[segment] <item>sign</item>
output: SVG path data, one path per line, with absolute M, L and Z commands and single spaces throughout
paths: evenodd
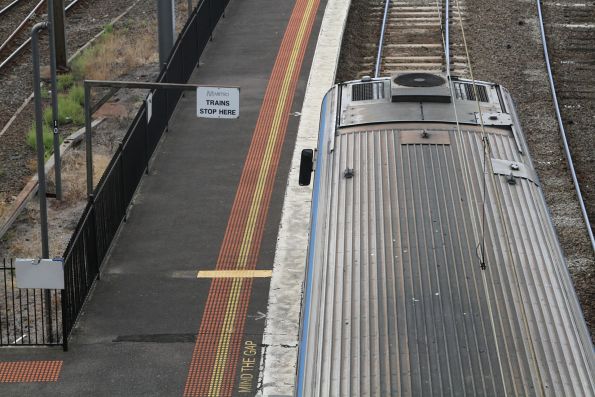
M 18 288 L 30 288 L 53 289 L 64 289 L 64 280 L 63 259 L 16 259 L 15 263 L 16 277 L 16 284 Z
M 197 87 L 197 117 L 202 118 L 217 118 L 234 119 L 239 117 L 239 88 L 223 87 Z
M 152 109 L 153 93 L 151 93 L 147 96 L 146 100 L 147 124 L 150 122 L 152 115 Z

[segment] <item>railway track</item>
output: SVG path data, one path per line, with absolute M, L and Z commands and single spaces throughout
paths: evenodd
M 382 5 L 377 6 L 371 11 L 384 22 L 384 28 L 381 28 L 381 38 L 378 45 L 378 53 L 376 57 L 365 57 L 367 62 L 364 66 L 367 70 L 374 61 L 375 76 L 384 76 L 411 70 L 423 70 L 433 72 L 442 72 L 446 71 L 445 55 L 450 58 L 449 70 L 453 74 L 459 76 L 466 76 L 468 72 L 467 63 L 459 33 L 460 28 L 459 7 L 462 19 L 465 13 L 464 6 L 457 2 L 450 3 L 440 0 L 410 0 L 406 1 L 390 1 Z M 450 12 L 448 16 L 449 37 L 446 34 L 447 18 L 446 10 L 447 6 Z M 445 51 L 445 44 L 449 41 L 449 51 Z
M 592 172 L 595 161 L 592 141 L 595 128 L 595 56 L 595 2 L 582 2 L 562 3 L 558 1 L 542 1 L 541 6 L 542 39 L 551 52 L 545 54 L 549 62 L 548 69 L 552 91 L 557 98 L 554 98 L 559 126 L 567 160 L 589 235 L 592 247 L 595 252 L 595 241 L 593 234 L 591 220 L 595 219 L 595 177 Z
M 0 17 L 7 13 L 14 8 L 19 5 L 24 3 L 26 1 L 24 0 L 15 0 L 0 9 Z
M 561 101 L 560 105 L 562 140 L 565 147 L 571 146 L 572 150 L 566 149 L 566 156 L 589 233 L 592 247 L 595 251 L 595 243 L 589 218 L 595 219 L 595 177 L 592 172 L 595 161 L 592 148 L 591 135 L 586 132 L 595 130 L 595 77 L 595 3 L 561 3 L 555 0 L 544 1 L 545 16 L 544 20 L 546 33 L 552 39 L 552 62 Z M 365 54 L 358 77 L 365 75 L 385 76 L 407 71 L 422 70 L 433 72 L 447 72 L 456 76 L 471 77 L 462 35 L 465 18 L 465 7 L 460 0 L 386 0 L 385 2 L 372 4 L 369 20 L 382 21 L 376 55 Z M 579 158 L 575 173 L 571 151 Z M 446 56 L 450 62 L 446 64 Z
M 38 21 L 39 17 L 44 11 L 45 0 L 40 0 L 35 5 L 26 15 L 17 26 L 0 45 L 0 72 L 13 62 L 30 45 L 31 39 L 29 33 L 31 27 Z M 6 22 L 11 15 L 9 12 L 13 10 L 21 10 L 26 1 L 24 0 L 16 0 L 11 3 L 0 10 L 2 19 Z M 65 12 L 68 13 L 80 0 L 71 0 L 65 7 Z M 11 21 L 18 17 L 14 16 Z

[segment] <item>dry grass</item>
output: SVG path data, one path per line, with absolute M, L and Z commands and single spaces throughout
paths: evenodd
M 55 208 L 62 208 L 66 206 L 70 206 L 86 199 L 86 168 L 85 151 L 76 150 L 68 153 L 62 160 L 62 174 L 63 200 L 60 202 L 54 200 L 51 205 Z M 110 159 L 107 155 L 96 153 L 93 156 L 93 178 L 95 186 L 100 179 L 109 163 Z M 53 185 L 55 175 L 51 172 L 48 176 L 48 181 Z
M 6 252 L 1 255 L 7 258 L 32 258 L 39 257 L 41 253 L 40 251 L 41 243 L 40 232 L 38 224 L 37 215 L 34 211 L 25 210 L 21 215 L 19 219 L 19 225 L 15 226 L 15 225 L 8 231 L 4 238 L 6 240 L 4 246 Z M 34 227 L 24 227 L 20 225 L 31 225 Z
M 7 198 L 5 193 L 0 193 L 0 219 L 3 219 L 4 216 L 7 212 L 10 207 L 10 205 L 7 201 Z
M 103 35 L 95 44 L 81 54 L 72 64 L 74 80 L 90 79 L 105 80 L 112 80 L 120 76 L 128 74 L 140 67 L 153 63 L 158 63 L 156 24 L 154 20 L 148 20 L 132 26 L 125 23 L 114 26 L 107 26 Z M 62 160 L 62 174 L 63 198 L 61 202 L 50 199 L 48 211 L 50 231 L 50 248 L 52 257 L 61 254 L 76 222 L 72 222 L 80 217 L 80 211 L 86 201 L 86 172 L 84 151 L 75 150 L 66 154 Z M 0 255 L 8 253 L 7 257 L 39 257 L 40 241 L 38 203 L 34 199 L 0 244 Z M 94 181 L 97 185 L 110 160 L 111 155 L 94 153 Z M 176 0 L 177 31 L 182 28 L 187 18 L 186 0 Z M 0 216 L 9 209 L 7 197 L 0 197 Z M 48 190 L 53 191 L 54 172 L 48 174 Z M 36 162 L 32 159 L 28 166 L 33 174 L 36 169 Z
M 86 179 L 85 152 L 76 150 L 68 153 L 63 160 L 62 179 L 64 196 L 61 202 L 54 200 L 48 201 L 48 220 L 50 239 L 50 256 L 60 256 L 63 252 L 76 224 L 72 219 L 78 219 L 86 201 Z M 40 256 L 41 239 L 40 241 L 38 202 L 34 199 L 29 204 L 19 219 L 6 235 L 0 249 L 2 251 L 1 256 L 9 257 L 34 258 Z M 104 154 L 94 154 L 94 182 L 98 182 L 109 163 L 109 157 Z M 48 176 L 48 184 L 53 186 L 53 171 Z
M 131 35 L 128 28 L 114 28 L 110 33 L 106 33 L 98 43 L 83 53 L 73 64 L 73 69 L 78 78 L 83 76 L 87 79 L 108 80 L 128 73 L 140 66 L 149 63 L 157 62 L 158 58 L 156 39 L 156 32 L 153 24 L 147 23 L 143 26 L 133 28 L 135 33 Z

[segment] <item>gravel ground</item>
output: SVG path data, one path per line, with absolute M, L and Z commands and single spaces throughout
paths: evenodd
M 372 19 L 369 15 L 368 9 L 376 8 L 383 3 L 381 0 L 352 0 L 352 1 L 342 42 L 339 64 L 336 76 L 336 82 L 347 81 L 362 77 L 362 60 L 367 57 L 376 57 L 378 38 L 380 34 L 380 27 L 382 20 L 382 14 L 375 13 Z M 366 74 L 373 76 L 373 65 Z
M 2 22 L 0 25 L 0 44 L 3 44 L 10 35 L 34 7 L 38 2 L 35 0 L 28 0 L 20 3 L 2 16 Z M 13 1 L 2 1 L 0 4 L 0 10 L 12 2 Z M 7 53 L 2 52 L 3 57 L 0 58 L 2 60 Z
M 595 261 L 564 155 L 549 88 L 542 49 L 535 1 L 502 0 L 497 3 L 486 0 L 467 0 L 467 14 L 466 29 L 474 71 L 476 78 L 500 83 L 509 89 L 516 102 L 522 125 L 547 202 L 588 324 L 592 331 L 595 324 L 595 287 L 593 283 L 595 272 Z M 581 161 L 581 168 L 589 169 L 589 164 Z M 586 150 L 590 148 L 592 157 L 592 146 L 586 142 Z
M 595 2 L 579 3 L 575 0 L 562 2 L 556 0 L 544 2 L 542 7 L 545 21 L 545 26 L 554 77 L 563 120 L 581 189 L 592 225 L 595 219 L 595 153 L 592 140 L 595 136 L 595 29 L 592 25 L 595 21 Z
M 85 181 L 84 144 L 64 156 L 63 173 L 64 200 L 60 202 L 53 200 L 48 200 L 48 213 L 50 257 L 61 257 L 86 204 Z M 95 174 L 94 181 L 98 182 L 105 167 L 121 141 L 138 109 L 146 95 L 146 90 L 121 90 L 94 116 L 107 118 L 100 126 L 94 129 L 93 145 Z M 39 229 L 39 202 L 33 199 L 0 242 L 0 257 L 35 257 L 39 255 L 40 244 Z M 131 12 L 114 26 L 114 30 L 123 29 L 132 34 L 138 29 L 139 34 L 147 34 L 146 23 L 156 20 L 155 4 L 149 0 L 142 0 L 133 8 Z M 158 75 L 157 43 L 150 51 L 150 60 L 138 67 L 119 75 L 114 75 L 114 79 L 138 81 L 154 81 Z M 187 17 L 186 0 L 177 0 L 177 27 L 180 31 Z M 9 176 L 22 175 L 23 184 L 33 173 L 34 162 L 30 161 L 29 166 L 22 170 L 13 167 Z M 30 125 L 31 114 L 26 108 L 15 125 Z M 53 172 L 48 177 L 48 191 L 53 191 Z M 1 185 L 8 190 L 18 194 L 11 186 Z M 72 132 L 75 128 L 64 128 L 65 133 Z M 15 142 L 25 142 L 22 135 Z M 25 152 L 33 151 L 23 144 Z M 9 134 L 0 137 L 0 148 L 4 138 Z M 118 60 L 114 60 L 117 66 L 121 64 Z M 79 16 L 81 20 L 90 16 Z
M 13 125 L 0 138 L 0 191 L 0 200 L 2 195 L 8 200 L 19 192 L 35 170 L 34 161 L 35 156 L 34 151 L 25 143 L 25 136 L 33 121 L 33 107 L 31 103 L 24 110 Z M 72 10 L 66 18 L 67 24 L 67 38 L 68 54 L 72 54 L 86 43 L 95 35 L 101 31 L 104 26 L 134 3 L 134 0 L 101 0 L 95 1 L 81 0 Z M 0 76 L 0 130 L 4 127 L 15 112 L 32 92 L 31 54 L 29 48 L 15 62 L 12 67 L 4 70 Z M 47 52 L 42 49 L 48 49 L 47 36 L 43 35 L 39 45 L 42 51 L 42 65 L 48 64 Z M 147 2 L 149 10 L 154 2 L 143 0 Z
M 487 0 L 465 0 L 464 23 L 474 74 L 477 79 L 497 82 L 508 88 L 516 102 L 522 125 L 529 147 L 573 280 L 587 322 L 591 330 L 595 325 L 595 261 L 566 163 L 549 89 L 538 25 L 536 2 L 532 0 L 502 0 L 498 2 Z M 375 0 L 352 0 L 352 5 L 344 38 L 336 81 L 350 80 L 361 77 L 357 61 L 374 54 L 377 46 L 364 44 L 376 42 L 380 21 L 365 21 L 366 11 Z M 591 193 L 593 186 L 593 123 L 593 89 L 581 96 L 574 95 L 564 112 L 571 125 L 571 143 L 575 148 L 579 172 Z M 568 57 L 559 49 L 577 47 L 573 55 L 584 52 L 591 56 L 584 67 L 573 70 L 561 80 L 562 98 L 566 98 L 569 92 L 577 92 L 576 85 L 569 84 L 584 79 L 593 81 L 593 40 L 562 45 L 567 36 L 561 35 L 554 38 L 550 46 L 557 45 L 554 56 Z M 557 5 L 561 11 L 546 14 L 551 27 L 563 22 L 560 18 L 568 17 L 568 9 Z M 451 32 L 453 43 L 463 43 L 460 32 Z M 584 116 L 580 120 L 576 113 Z M 457 14 L 450 17 L 458 18 Z

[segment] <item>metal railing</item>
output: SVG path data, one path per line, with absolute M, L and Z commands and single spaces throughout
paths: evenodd
M 127 209 L 140 182 L 142 176 L 147 170 L 150 159 L 165 129 L 181 95 L 179 91 L 156 89 L 152 91 L 152 118 L 148 122 L 146 104 L 142 105 L 111 161 L 89 199 L 87 206 L 64 255 L 65 287 L 62 298 L 64 341 L 64 348 L 67 349 L 68 339 L 95 279 L 99 278 L 99 272 L 113 239 L 121 223 L 125 220 Z M 193 72 L 206 45 L 212 37 L 213 31 L 230 0 L 202 0 L 193 12 L 178 37 L 168 61 L 158 77 L 157 82 L 170 83 L 185 83 Z
M 149 162 L 180 98 L 182 92 L 157 88 L 152 91 L 152 116 L 148 121 L 146 104 L 141 106 L 126 134 L 92 193 L 63 256 L 64 262 L 65 289 L 61 291 L 50 291 L 51 314 L 48 319 L 47 301 L 44 297 L 44 290 L 21 290 L 16 287 L 12 262 L 4 261 L 0 274 L 0 345 L 61 345 L 67 350 L 68 340 L 95 280 L 99 278 L 101 265 L 120 226 L 125 219 L 128 208 L 143 175 L 148 169 Z M 172 51 L 157 80 L 162 83 L 185 83 L 193 72 L 205 47 L 212 36 L 214 29 L 230 0 L 202 0 L 193 11 L 177 39 Z
M 23 289 L 18 288 L 16 284 L 13 262 L 5 259 L 0 264 L 0 346 L 62 345 L 63 343 L 62 325 L 61 290 Z

